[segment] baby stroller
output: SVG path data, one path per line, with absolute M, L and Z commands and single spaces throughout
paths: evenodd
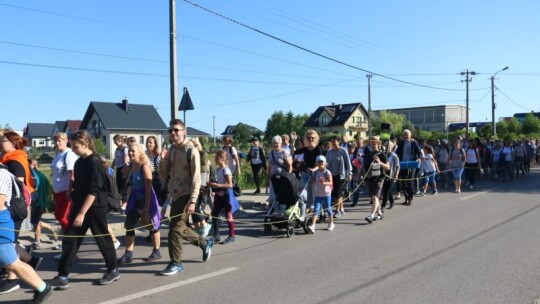
M 280 230 L 286 230 L 287 237 L 290 237 L 294 235 L 294 230 L 301 227 L 302 227 L 307 234 L 307 227 L 303 216 L 301 216 L 299 205 L 302 201 L 301 194 L 303 190 L 299 188 L 300 183 L 294 174 L 286 173 L 276 173 L 271 178 L 272 185 L 277 198 L 272 204 L 264 220 L 264 231 L 266 234 L 270 234 L 272 230 L 272 226 L 276 227 Z

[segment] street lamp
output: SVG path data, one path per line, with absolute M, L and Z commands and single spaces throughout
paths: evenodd
M 491 79 L 491 83 L 492 103 L 492 125 L 493 135 L 494 137 L 497 135 L 496 130 L 495 111 L 496 107 L 494 90 L 495 88 L 494 81 L 495 77 L 498 73 L 509 69 L 509 66 L 507 66 L 502 69 L 493 74 L 493 76 L 489 79 Z
M 462 82 L 466 82 L 466 137 L 468 140 L 469 136 L 469 82 L 473 80 L 468 76 L 471 75 L 473 76 L 478 74 L 477 73 L 473 71 L 469 71 L 468 68 L 465 72 L 461 72 L 460 75 L 465 76 L 466 76 L 466 79 L 461 81 Z

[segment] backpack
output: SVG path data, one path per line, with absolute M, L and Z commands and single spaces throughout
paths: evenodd
M 22 221 L 28 217 L 28 207 L 30 203 L 30 197 L 29 192 L 22 182 L 10 174 L 12 182 L 12 194 L 11 199 L 9 203 L 8 209 L 10 213 L 11 217 L 14 222 L 18 222 Z M 3 165 L 0 169 L 4 169 L 7 170 Z

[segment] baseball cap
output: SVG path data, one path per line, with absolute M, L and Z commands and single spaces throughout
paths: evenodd
M 316 162 L 322 162 L 320 161 L 325 162 L 326 162 L 326 160 L 325 156 L 321 155 L 318 155 L 316 158 Z

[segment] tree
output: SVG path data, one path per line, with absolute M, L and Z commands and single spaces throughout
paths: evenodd
M 94 142 L 95 147 L 97 155 L 104 155 L 106 152 L 106 148 L 103 142 L 100 138 L 97 138 Z
M 400 114 L 395 113 L 384 110 L 379 112 L 379 115 L 372 113 L 371 121 L 372 129 L 372 134 L 377 134 L 377 135 L 381 133 L 381 123 L 386 123 L 390 124 L 391 133 L 395 134 L 399 134 L 406 128 L 413 130 L 413 126 L 410 122 L 405 120 L 405 116 Z
M 521 125 L 519 121 L 514 117 L 513 116 L 507 124 L 508 126 L 508 133 L 512 133 L 516 134 L 516 135 L 521 133 Z
M 241 143 L 247 142 L 251 136 L 249 129 L 247 125 L 243 123 L 238 123 L 235 130 L 234 137 L 236 142 Z
M 284 114 L 281 110 L 273 113 L 271 117 L 267 121 L 265 132 L 265 143 L 271 144 L 272 137 L 276 135 L 288 134 L 292 131 L 295 131 L 300 137 L 304 134 L 306 130 L 304 124 L 309 118 L 308 114 L 295 115 L 291 112 Z
M 493 133 L 492 126 L 491 124 L 485 124 L 478 128 L 477 131 L 479 136 L 483 138 L 489 138 L 493 137 Z
M 540 119 L 532 114 L 533 113 L 528 113 L 525 118 L 522 125 L 522 133 L 527 134 L 536 133 L 540 132 Z

